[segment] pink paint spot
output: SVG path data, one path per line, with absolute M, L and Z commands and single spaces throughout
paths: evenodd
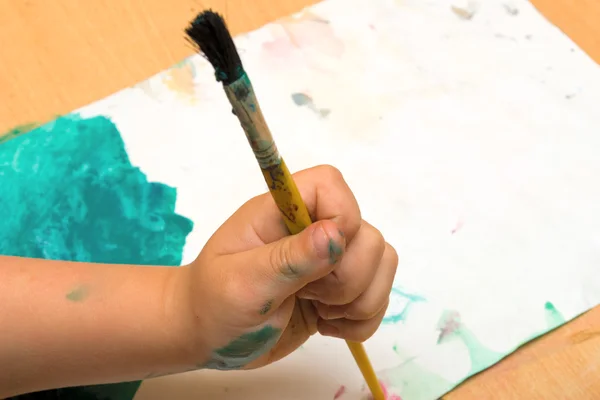
M 342 396 L 346 391 L 346 387 L 343 385 L 341 385 L 339 389 L 336 392 L 333 398 L 335 400 Z
M 375 31 L 376 29 L 374 25 L 372 24 L 370 24 L 368 25 L 371 30 Z
M 390 393 L 384 383 L 380 381 L 380 384 L 382 388 L 384 394 L 384 398 L 387 400 L 402 400 L 400 396 Z
M 288 57 L 290 53 L 298 50 L 314 52 L 320 56 L 326 56 L 339 58 L 343 55 L 345 48 L 343 41 L 336 36 L 334 30 L 330 25 L 324 23 L 307 20 L 303 22 L 295 21 L 280 25 L 282 29 L 273 32 L 275 37 L 273 41 L 263 44 L 263 50 L 277 57 L 282 58 Z M 306 54 L 301 53 L 304 58 Z
M 451 234 L 455 234 L 456 232 L 462 228 L 464 223 L 463 223 L 462 219 L 459 218 L 456 223 L 455 227 L 451 230 Z
M 389 392 L 388 388 L 386 386 L 383 382 L 379 381 L 380 384 L 384 395 L 384 398 L 387 400 L 402 400 L 400 396 L 394 394 Z M 373 396 L 371 395 L 369 395 L 369 400 L 373 400 Z
M 266 42 L 262 45 L 263 50 L 267 52 L 279 56 L 277 57 L 285 58 L 289 56 L 294 50 L 293 44 L 290 42 L 289 38 L 285 37 L 278 37 L 272 41 Z
M 443 339 L 447 337 L 461 328 L 461 322 L 459 313 L 455 311 L 445 313 L 438 326 L 440 333 L 438 339 L 438 343 L 442 343 Z

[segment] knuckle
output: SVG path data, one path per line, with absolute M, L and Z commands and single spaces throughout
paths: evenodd
M 331 282 L 327 285 L 328 289 L 326 292 L 326 296 L 331 304 L 340 305 L 344 305 L 349 304 L 356 299 L 361 293 L 361 289 L 358 284 L 352 280 L 347 281 L 337 274 L 330 274 L 331 278 Z
M 389 307 L 390 302 L 389 297 L 389 292 L 384 305 L 381 309 L 380 312 L 380 316 L 379 323 L 381 323 L 381 322 L 385 316 Z M 390 291 L 391 293 L 391 290 Z
M 348 339 L 361 343 L 366 341 L 367 340 L 375 333 L 376 329 L 371 328 L 371 327 L 362 326 L 351 330 L 347 334 Z
M 268 193 L 263 193 L 255 196 L 246 201 L 240 208 L 252 208 L 258 205 L 262 205 L 267 201 L 269 200 L 270 193 L 266 192 Z
M 233 274 L 229 274 L 221 283 L 221 285 L 216 285 L 221 293 L 219 295 L 225 307 L 240 310 L 243 312 L 253 310 L 257 305 L 257 301 L 258 297 L 256 292 L 253 290 L 252 286 L 247 284 L 244 277 Z
M 390 262 L 393 264 L 394 268 L 396 268 L 399 262 L 399 256 L 395 248 L 388 243 L 385 243 L 385 248 L 388 253 L 390 258 Z
M 372 301 L 368 303 L 359 301 L 352 303 L 349 307 L 347 311 L 347 315 L 353 319 L 360 320 L 372 320 L 379 322 L 382 320 L 385 313 L 389 304 L 389 292 L 379 300 Z
M 344 181 L 344 179 L 343 175 L 340 170 L 333 166 L 329 165 L 322 165 L 317 167 L 317 170 L 320 176 L 322 176 L 325 180 L 330 181 Z
M 283 276 L 287 278 L 292 279 L 299 277 L 301 273 L 300 268 L 292 262 L 293 257 L 292 256 L 289 242 L 287 241 L 276 247 L 270 253 L 270 258 L 269 263 L 276 276 Z
M 346 316 L 353 320 L 368 320 L 373 318 L 379 313 L 379 308 L 370 307 L 365 305 L 359 304 L 351 304 L 346 312 Z
M 385 251 L 387 244 L 383 235 L 381 231 L 372 225 L 365 221 L 363 223 L 363 228 L 367 230 L 367 233 L 370 238 L 370 242 L 369 247 L 372 249 L 373 253 L 378 254 L 381 258 Z
M 355 290 L 352 289 L 345 286 L 336 290 L 334 294 L 334 301 L 331 302 L 340 305 L 345 305 L 349 304 L 358 297 Z

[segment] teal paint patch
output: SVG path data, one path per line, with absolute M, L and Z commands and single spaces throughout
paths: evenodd
M 548 325 L 548 330 L 552 330 L 566 323 L 566 319 L 564 317 L 555 307 L 551 302 L 545 302 L 545 318 Z
M 388 311 L 382 321 L 385 324 L 394 324 L 405 321 L 411 308 L 414 303 L 423 302 L 427 300 L 423 297 L 415 294 L 408 293 L 398 288 L 393 287 L 390 296 L 390 302 L 388 307 Z
M 89 289 L 85 286 L 80 286 L 71 291 L 66 295 L 66 299 L 73 302 L 80 302 L 84 300 L 88 297 L 89 293 Z
M 281 335 L 281 330 L 268 325 L 255 332 L 244 334 L 224 347 L 213 352 L 212 358 L 204 367 L 208 369 L 227 370 L 235 370 L 243 367 L 262 356 L 272 348 L 277 342 Z
M 30 131 L 36 127 L 38 125 L 34 124 L 28 124 L 26 125 L 18 126 L 5 133 L 0 135 L 0 144 L 19 136 Z
M 109 119 L 101 116 L 86 119 L 73 114 L 56 120 L 25 133 L 13 134 L 0 147 L 0 254 L 60 260 L 106 263 L 180 266 L 185 239 L 194 226 L 190 220 L 175 213 L 176 189 L 163 184 L 149 182 L 141 171 L 130 163 L 123 141 L 117 128 Z M 139 382 L 72 388 L 43 392 L 35 398 L 64 398 L 116 400 L 130 400 L 139 386 Z M 17 399 L 33 398 L 21 396 Z

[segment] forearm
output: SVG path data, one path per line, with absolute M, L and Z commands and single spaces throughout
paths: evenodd
M 0 397 L 51 388 L 136 380 L 150 376 L 187 370 L 200 363 L 198 349 L 194 348 L 191 315 L 187 305 L 185 277 L 188 268 L 130 266 L 64 262 L 0 256 L 0 382 Z

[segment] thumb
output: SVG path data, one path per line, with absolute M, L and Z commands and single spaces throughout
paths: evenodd
M 335 266 L 341 258 L 344 252 L 346 244 L 345 238 L 334 221 L 325 220 L 314 223 L 299 234 L 283 238 L 278 241 L 235 255 L 240 258 L 238 264 L 243 270 L 242 274 L 246 277 L 246 281 L 253 284 L 258 295 L 271 302 L 273 310 L 279 307 L 284 300 L 297 292 L 309 283 L 321 278 L 332 272 Z

